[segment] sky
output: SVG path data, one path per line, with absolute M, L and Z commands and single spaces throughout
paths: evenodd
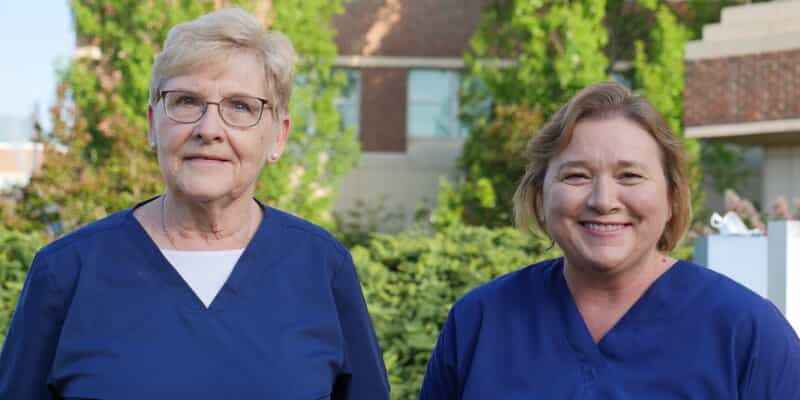
M 75 45 L 75 37 L 67 0 L 0 0 L 0 94 L 0 116 L 25 117 L 32 115 L 37 103 L 40 117 L 46 118 L 48 107 L 54 103 L 57 78 L 57 66 L 65 64 L 74 51 Z

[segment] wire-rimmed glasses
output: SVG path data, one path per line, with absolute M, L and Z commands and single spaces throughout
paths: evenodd
M 271 109 L 270 105 L 268 100 L 256 97 L 242 95 L 238 95 L 224 98 L 218 102 L 210 102 L 198 94 L 189 91 L 179 90 L 165 90 L 160 93 L 166 115 L 175 122 L 188 124 L 197 122 L 205 115 L 209 104 L 217 105 L 220 118 L 228 125 L 239 128 L 249 128 L 259 123 L 265 107 Z

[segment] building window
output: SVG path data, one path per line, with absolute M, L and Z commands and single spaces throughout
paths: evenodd
M 457 71 L 436 69 L 413 69 L 409 71 L 408 84 L 407 127 L 410 137 L 426 138 L 457 137 L 463 136 L 465 130 L 458 118 L 458 94 L 460 83 L 460 78 Z
M 336 100 L 336 107 L 340 115 L 340 122 L 342 130 L 352 129 L 355 135 L 359 136 L 360 106 L 361 76 L 360 70 L 349 68 L 342 68 L 337 70 L 342 73 L 345 79 L 345 83 L 341 90 L 340 96 Z

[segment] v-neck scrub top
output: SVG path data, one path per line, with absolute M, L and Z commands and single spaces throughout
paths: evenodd
M 614 327 L 596 345 L 593 340 L 572 298 L 563 275 L 563 258 L 539 263 L 501 277 L 470 292 L 454 304 L 430 360 L 419 398 L 423 400 L 475 400 L 586 399 L 621 400 L 701 399 L 716 400 L 800 400 L 800 342 L 794 330 L 772 304 L 728 278 L 699 266 L 681 260 L 660 276 Z
M 91 224 L 49 244 L 37 253 L 20 297 L 0 359 L 0 400 L 86 399 L 114 400 L 205 399 L 249 399 L 316 400 L 320 399 L 377 400 L 389 399 L 389 387 L 383 362 L 350 254 L 324 230 L 279 210 L 263 206 L 264 219 L 214 301 L 207 308 L 164 257 L 129 209 Z

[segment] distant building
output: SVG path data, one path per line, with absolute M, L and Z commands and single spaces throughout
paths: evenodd
M 43 146 L 30 142 L 34 132 L 34 126 L 31 118 L 0 116 L 0 190 L 5 190 L 17 185 L 26 185 L 33 172 L 41 166 L 43 154 Z
M 466 131 L 458 119 L 458 93 L 463 65 L 463 55 L 478 24 L 482 8 L 492 0 L 354 0 L 347 3 L 345 13 L 336 18 L 338 58 L 336 64 L 346 72 L 349 84 L 338 104 L 346 124 L 357 131 L 363 152 L 360 164 L 345 177 L 335 205 L 336 211 L 354 207 L 359 199 L 374 203 L 383 197 L 388 207 L 400 208 L 410 220 L 414 210 L 426 200 L 429 206 L 435 198 L 440 176 L 455 176 L 455 161 L 460 154 Z
M 736 6 L 723 9 L 720 23 L 704 26 L 702 40 L 688 43 L 685 50 L 685 76 L 684 121 L 686 136 L 694 138 L 752 146 L 757 151 L 751 162 L 756 169 L 756 179 L 749 191 L 752 198 L 766 208 L 779 196 L 800 197 L 800 1 L 790 0 Z

